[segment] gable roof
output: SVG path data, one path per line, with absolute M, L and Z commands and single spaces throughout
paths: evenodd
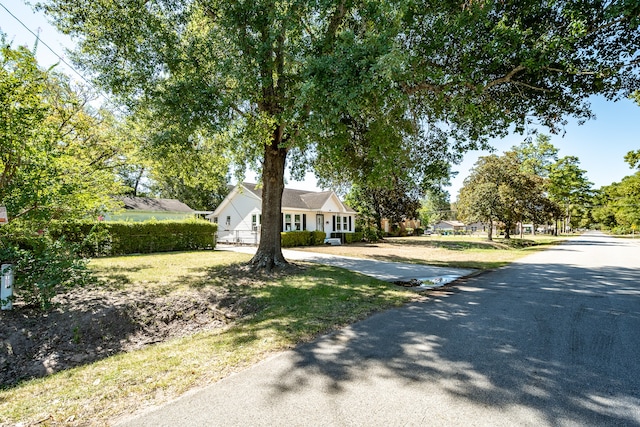
M 120 199 L 124 204 L 124 209 L 130 210 L 160 212 L 183 212 L 187 213 L 194 212 L 194 210 L 182 202 L 176 199 L 149 198 L 147 197 L 124 197 Z
M 467 226 L 463 223 L 459 221 L 453 220 L 442 220 L 435 224 L 445 224 L 450 225 L 454 227 L 463 227 Z
M 300 190 L 285 188 L 283 192 L 282 201 L 282 209 L 320 210 L 331 197 L 334 197 L 340 204 L 344 206 L 346 212 L 355 213 L 355 211 L 340 201 L 333 191 L 314 192 L 310 192 L 306 190 Z M 253 183 L 243 183 L 235 187 L 237 188 L 241 187 L 245 189 L 254 196 L 260 199 L 262 198 L 262 188 Z M 232 193 L 226 197 L 231 197 Z

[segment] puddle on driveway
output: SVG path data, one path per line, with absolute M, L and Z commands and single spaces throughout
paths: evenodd
M 415 290 L 424 290 L 438 288 L 454 281 L 462 277 L 458 275 L 444 275 L 440 276 L 397 281 L 393 281 L 394 284 Z

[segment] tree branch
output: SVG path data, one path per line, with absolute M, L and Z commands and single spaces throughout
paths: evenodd
M 482 89 L 483 92 L 489 89 L 494 86 L 512 82 L 513 77 L 518 73 L 526 69 L 523 65 L 519 65 L 512 70 L 504 76 L 500 78 L 494 80 L 486 84 Z

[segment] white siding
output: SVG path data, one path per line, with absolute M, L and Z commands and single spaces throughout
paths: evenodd
M 261 201 L 254 196 L 245 192 L 236 194 L 222 209 L 216 211 L 216 215 L 218 219 L 218 242 L 251 243 L 256 243 L 260 236 L 256 236 L 258 232 L 252 229 L 252 215 L 259 215 L 261 212 Z M 227 225 L 227 217 L 230 221 Z
M 252 218 L 254 214 L 258 219 L 261 213 L 261 200 L 250 191 L 240 192 L 236 188 L 232 192 L 214 212 L 210 217 L 212 221 L 218 220 L 218 241 L 222 243 L 236 243 L 255 244 L 259 243 L 259 229 L 254 229 Z M 320 210 L 310 210 L 291 208 L 284 208 L 282 212 L 282 231 L 296 230 L 296 215 L 299 215 L 299 230 L 318 231 L 318 215 L 323 215 L 322 228 L 328 238 L 333 232 L 344 233 L 355 232 L 355 213 L 346 211 L 343 205 L 334 193 Z M 341 220 L 341 225 L 338 230 L 336 222 L 338 216 L 347 220 Z M 287 215 L 290 215 L 290 222 L 287 222 Z M 288 230 L 287 224 L 291 224 Z

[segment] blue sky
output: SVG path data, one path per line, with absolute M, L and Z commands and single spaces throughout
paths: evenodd
M 608 101 L 602 97 L 593 97 L 591 100 L 592 110 L 597 117 L 581 125 L 577 125 L 577 120 L 570 118 L 563 135 L 551 135 L 546 128 L 539 128 L 538 132 L 550 135 L 552 144 L 559 149 L 558 157 L 575 156 L 579 158 L 581 168 L 585 170 L 587 176 L 596 188 L 620 181 L 623 177 L 635 173 L 624 160 L 624 156 L 628 151 L 640 149 L 640 106 L 628 99 L 615 102 Z M 452 181 L 450 192 L 453 201 L 456 197 L 457 193 L 469 171 L 480 156 L 490 154 L 489 152 L 468 152 L 462 164 L 452 168 L 459 173 Z M 521 143 L 525 137 L 516 133 L 506 138 L 492 141 L 497 153 L 501 153 Z
M 551 141 L 559 150 L 559 156 L 577 156 L 583 169 L 587 171 L 587 176 L 596 188 L 619 181 L 624 177 L 633 173 L 622 157 L 629 151 L 640 149 L 640 106 L 629 100 L 623 100 L 615 103 L 595 96 L 591 101 L 596 118 L 579 127 L 574 119 L 569 118 L 569 123 L 565 128 L 564 136 L 551 134 Z M 20 0 L 0 0 L 0 29 L 14 45 L 26 45 L 33 48 L 35 37 L 7 12 L 6 8 L 36 34 L 40 29 L 40 38 L 59 55 L 65 58 L 64 48 L 74 46 L 70 39 L 58 33 L 41 13 L 35 13 Z M 449 189 L 451 199 L 455 200 L 463 181 L 479 156 L 490 154 L 487 152 L 468 152 L 460 165 L 454 166 L 453 170 L 458 172 Z M 524 138 L 522 135 L 511 135 L 505 139 L 492 141 L 497 153 L 501 153 L 522 142 Z M 37 55 L 41 66 L 48 66 L 61 61 L 42 44 L 38 48 Z M 310 172 L 303 182 L 288 181 L 287 186 L 293 188 L 316 190 L 316 181 Z M 81 79 L 64 64 L 60 63 L 59 68 L 76 79 Z M 540 128 L 539 133 L 548 133 L 545 128 Z M 248 173 L 248 180 L 253 177 Z

